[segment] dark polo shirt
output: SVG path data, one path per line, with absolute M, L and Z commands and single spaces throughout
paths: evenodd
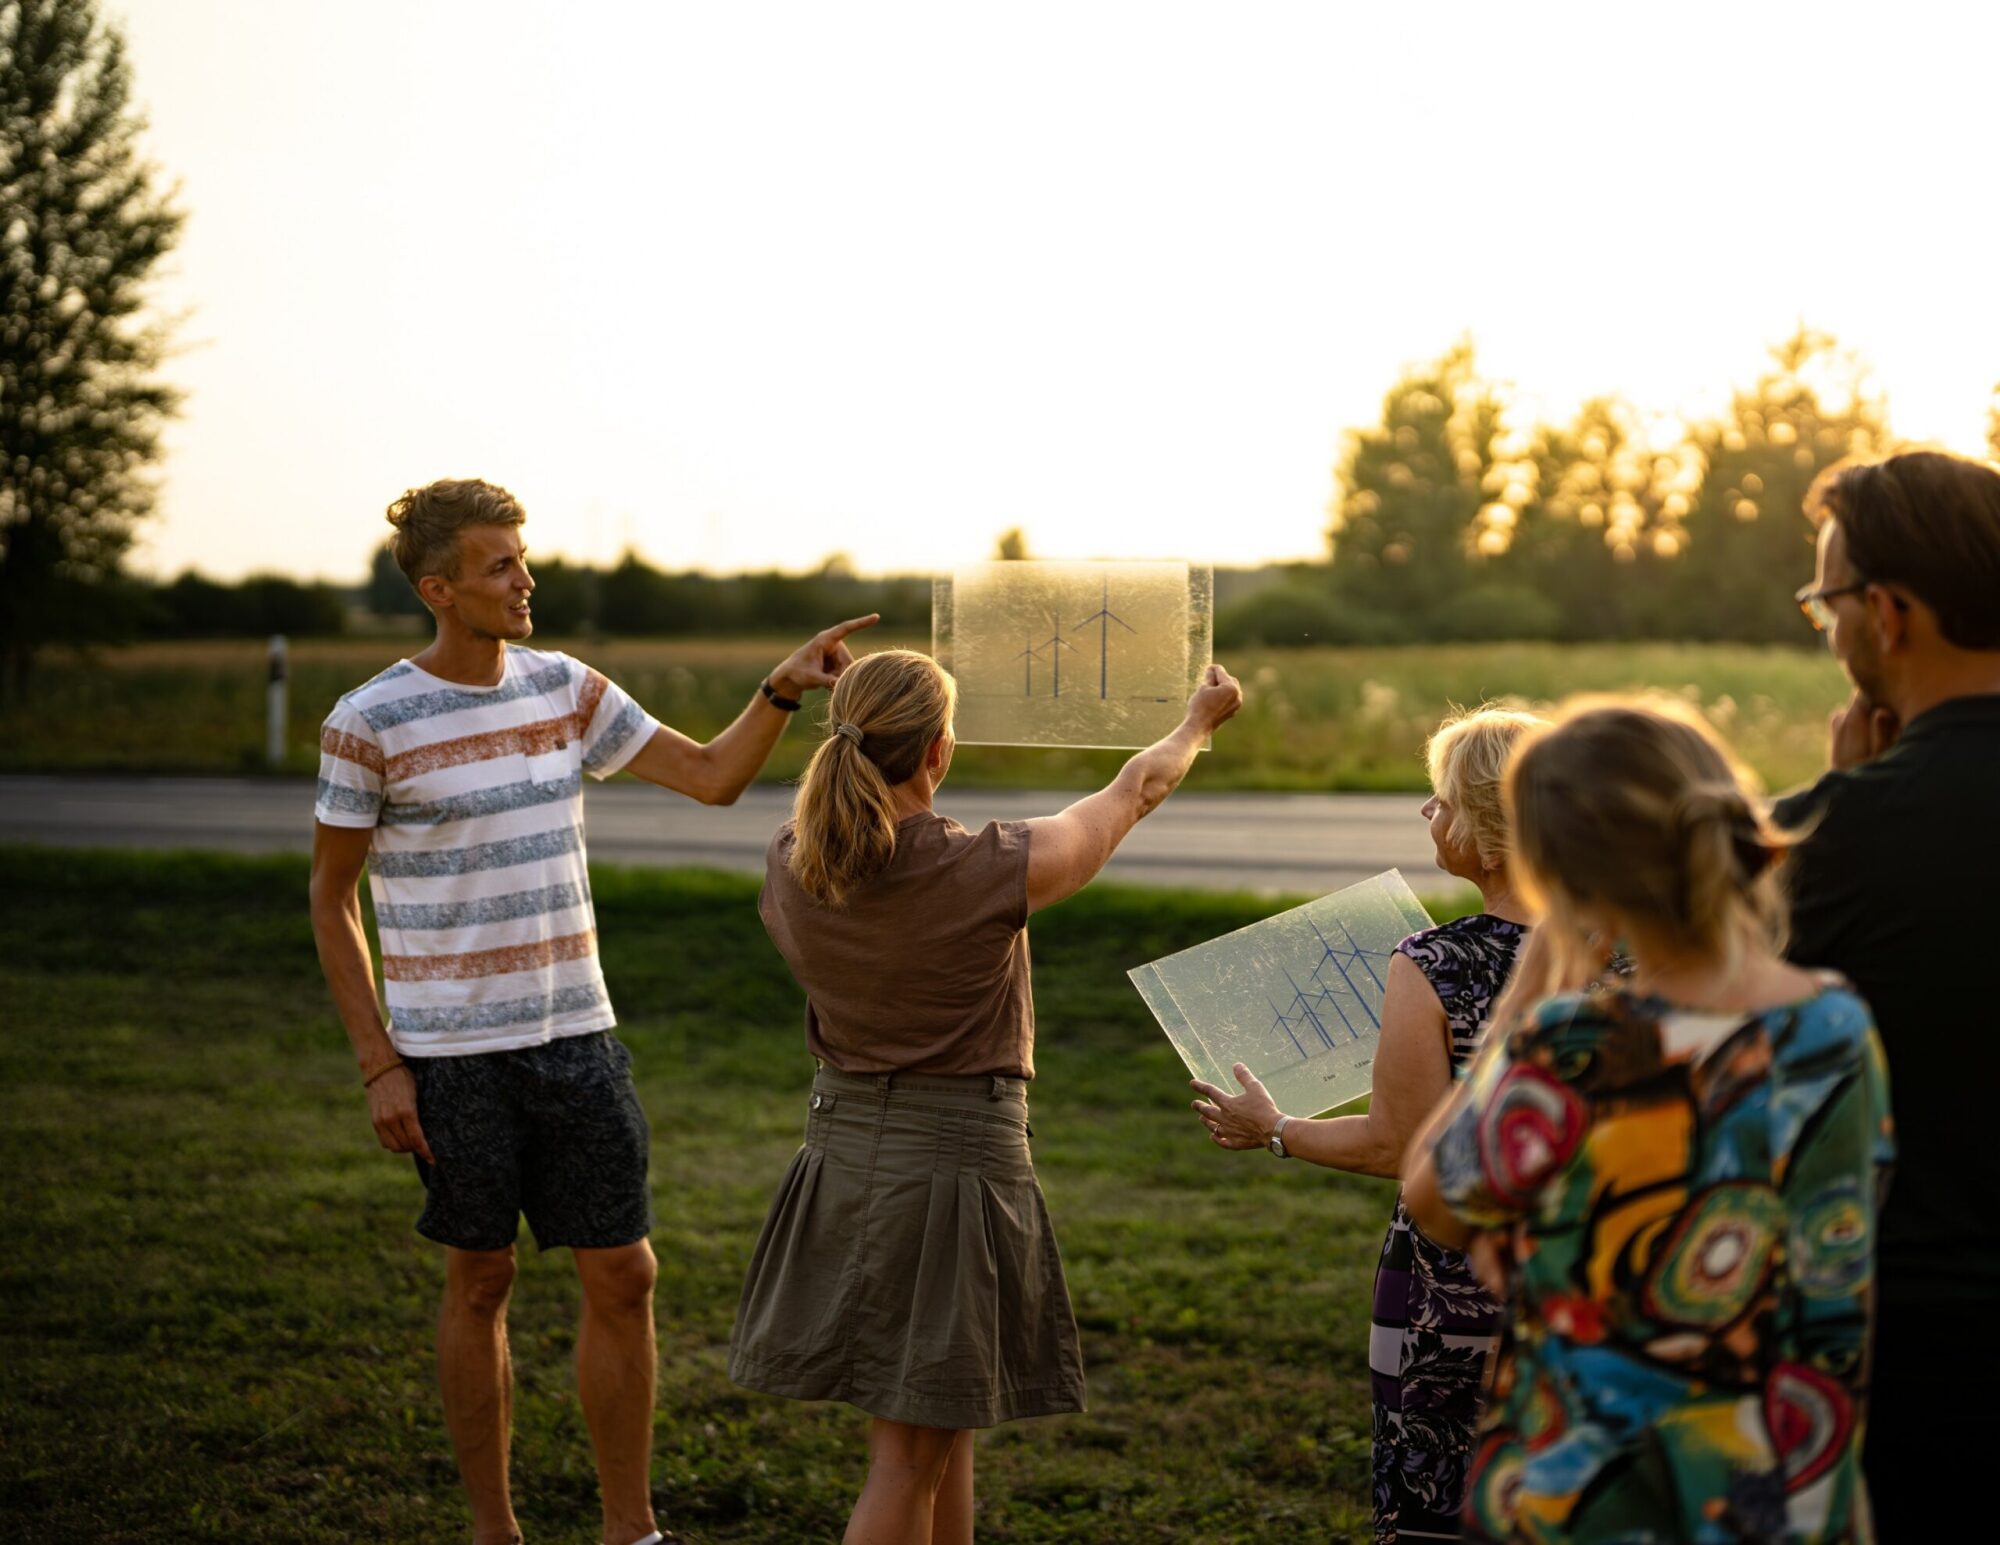
M 1985 1367 L 1996 1363 L 1992 1316 L 2000 1307 L 2000 799 L 2000 695 L 1950 700 L 1916 717 L 1889 752 L 1862 767 L 1829 773 L 1816 784 L 1778 801 L 1774 813 L 1781 827 L 1809 832 L 1791 858 L 1792 942 L 1788 954 L 1799 965 L 1832 967 L 1847 976 L 1871 1005 L 1888 1058 L 1898 1154 L 1895 1177 L 1882 1217 L 1878 1251 L 1880 1344 L 1910 1350 L 1921 1333 L 1938 1358 L 1886 1358 L 1877 1372 L 1891 1378 L 1946 1378 L 1963 1357 Z M 1980 1328 L 1966 1345 L 1969 1318 Z

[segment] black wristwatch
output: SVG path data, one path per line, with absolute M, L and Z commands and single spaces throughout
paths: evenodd
M 767 676 L 760 685 L 760 691 L 769 703 L 778 710 L 789 713 L 798 711 L 802 705 L 800 701 L 780 696 L 773 686 L 771 681 Z

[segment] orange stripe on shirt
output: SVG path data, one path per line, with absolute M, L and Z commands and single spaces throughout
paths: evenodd
M 575 714 L 579 737 L 585 735 L 608 686 L 608 679 L 595 669 L 586 667 L 584 684 L 579 692 Z
M 441 955 L 384 955 L 382 968 L 385 978 L 402 981 L 471 979 L 547 967 L 563 961 L 586 957 L 595 953 L 595 930 L 586 930 L 577 934 L 501 948 Z
M 580 711 L 574 714 L 413 748 L 386 759 L 386 777 L 393 781 L 442 769 L 514 754 L 541 755 L 557 751 L 579 738 L 588 721 Z
M 323 753 L 353 763 L 379 775 L 384 772 L 384 757 L 379 747 L 344 732 L 329 727 L 323 729 L 320 747 Z

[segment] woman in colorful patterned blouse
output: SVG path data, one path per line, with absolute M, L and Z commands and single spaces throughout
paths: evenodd
M 1509 1317 L 1466 1490 L 1466 1537 L 1484 1540 L 1817 1541 L 1873 1538 L 1860 1464 L 1877 1210 L 1892 1153 L 1885 1072 L 1867 1006 L 1837 978 L 1810 975 L 1780 960 L 1781 909 L 1772 868 L 1782 849 L 1715 733 L 1685 709 L 1601 700 L 1579 704 L 1517 752 L 1507 780 L 1519 872 L 1545 917 L 1520 973 L 1558 989 L 1596 974 L 1589 938 L 1623 940 L 1634 974 L 1607 987 L 1509 997 L 1481 1047 L 1466 1078 L 1413 1145 L 1404 1189 L 1412 1215 L 1435 1238 L 1503 1266 L 1510 1280 Z
M 1306 1121 L 1282 1115 L 1261 1083 L 1239 1063 L 1240 1095 L 1194 1080 L 1206 1098 L 1193 1104 L 1221 1146 L 1234 1149 L 1271 1146 L 1278 1154 L 1352 1172 L 1393 1177 L 1399 1173 L 1408 1142 L 1471 1052 L 1478 1032 L 1508 975 L 1530 921 L 1511 880 L 1500 784 L 1509 753 L 1525 732 L 1544 722 L 1526 713 L 1484 708 L 1446 721 L 1426 747 L 1434 795 L 1423 807 L 1442 868 L 1481 887 L 1483 910 L 1404 939 L 1391 959 L 1368 1114 Z M 1483 1369 L 1497 1333 L 1500 1311 L 1459 1251 L 1442 1248 L 1414 1226 L 1398 1198 L 1375 1279 L 1369 1358 L 1373 1401 L 1373 1500 L 1376 1541 L 1456 1539 L 1462 1491 L 1474 1433 Z

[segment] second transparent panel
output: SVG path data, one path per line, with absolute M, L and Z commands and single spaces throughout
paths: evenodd
M 1399 873 L 1393 870 L 1200 945 L 1134 969 L 1129 975 L 1191 1072 L 1230 1093 L 1240 1089 L 1230 1069 L 1241 1061 L 1264 1082 L 1280 1108 L 1296 1116 L 1316 1115 L 1369 1093 L 1390 955 L 1402 939 L 1432 922 Z

